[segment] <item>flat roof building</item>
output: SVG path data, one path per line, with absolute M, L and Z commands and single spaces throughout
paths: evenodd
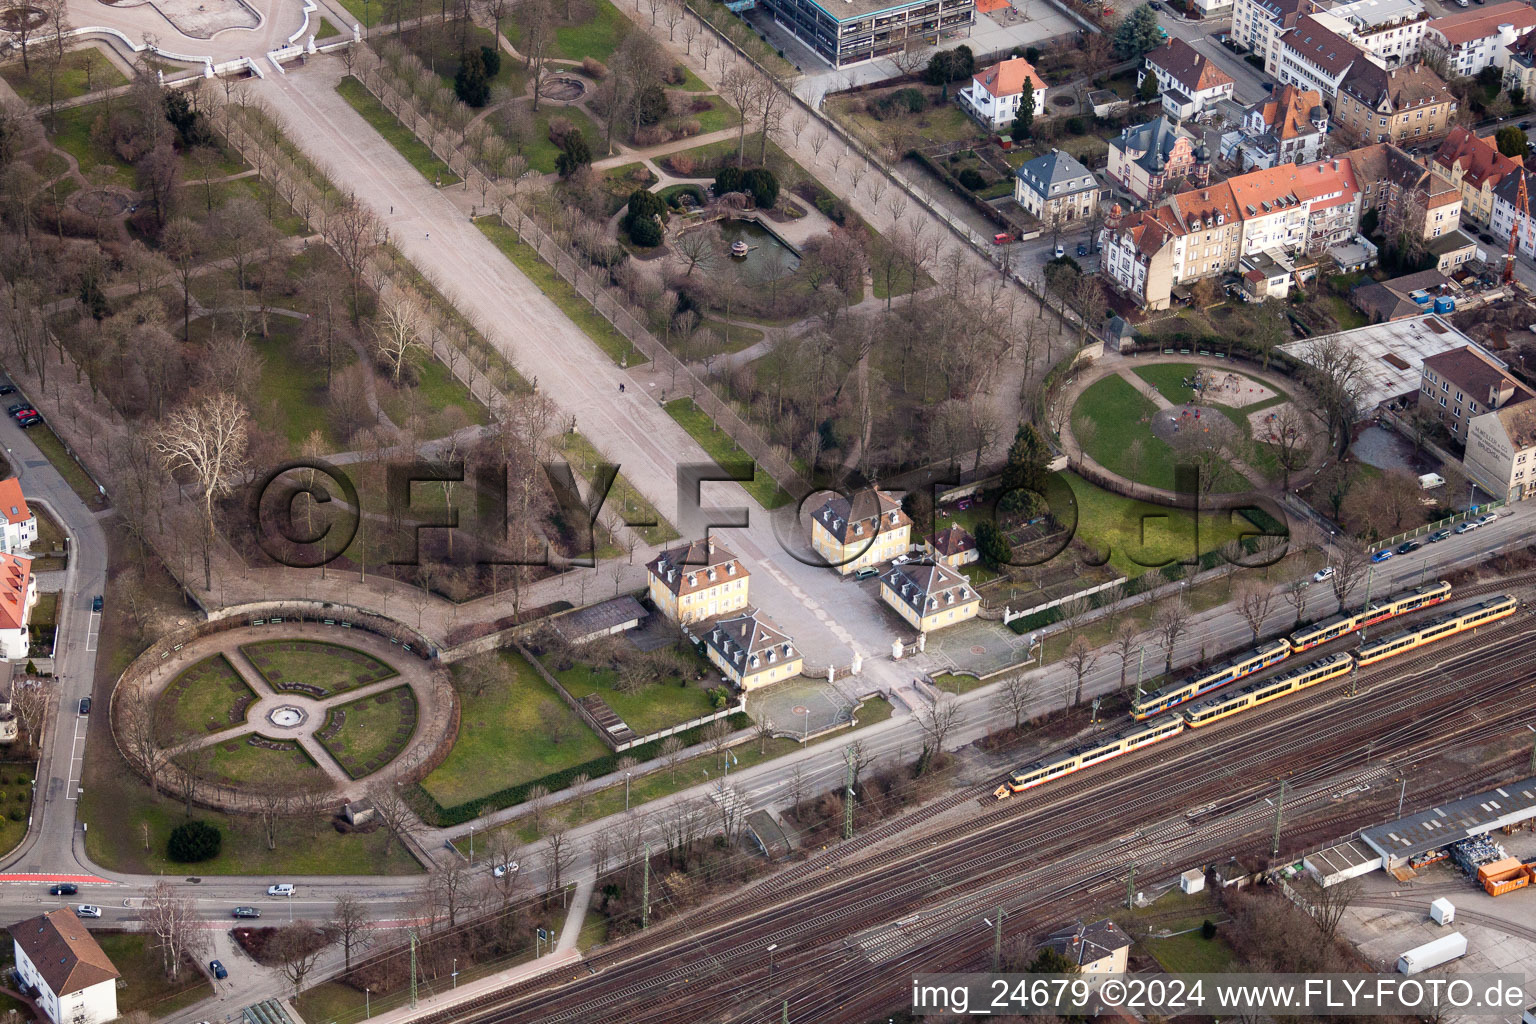
M 1282 351 L 1303 362 L 1309 362 L 1309 356 L 1318 346 L 1335 338 L 1358 349 L 1364 358 L 1363 387 L 1359 397 L 1359 406 L 1367 411 L 1387 401 L 1417 393 L 1420 386 L 1423 362 L 1426 358 L 1474 343 L 1471 339 L 1437 316 L 1431 315 L 1372 325 L 1338 333 L 1289 343 L 1280 347 Z
M 1530 777 L 1486 792 L 1462 798 L 1390 823 L 1363 830 L 1359 839 L 1380 856 L 1382 866 L 1388 870 L 1405 865 L 1412 857 L 1449 846 L 1461 840 L 1536 817 L 1536 777 Z
M 880 0 L 762 0 L 775 22 L 796 36 L 826 62 L 839 68 L 899 53 L 909 48 L 936 44 L 943 39 L 969 35 L 975 20 L 975 0 L 917 0 L 894 4 Z

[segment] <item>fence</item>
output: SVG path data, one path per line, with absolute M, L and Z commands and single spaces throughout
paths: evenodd
M 1114 580 L 1077 592 L 1025 610 L 1012 612 L 1005 606 L 1002 617 L 1002 622 L 1005 626 L 1017 619 L 1048 610 L 1075 600 L 1088 598 L 1097 593 L 1125 584 L 1128 579 L 1124 577 L 1119 577 Z

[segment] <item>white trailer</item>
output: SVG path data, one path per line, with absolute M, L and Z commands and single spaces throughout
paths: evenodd
M 1436 923 L 1443 926 L 1451 924 L 1454 919 L 1454 906 L 1450 900 L 1442 897 L 1434 900 L 1430 905 L 1430 917 Z
M 1465 936 L 1459 932 L 1455 932 L 1405 952 L 1399 958 L 1396 965 L 1398 972 L 1405 974 L 1414 974 L 1433 968 L 1465 955 L 1468 945 Z

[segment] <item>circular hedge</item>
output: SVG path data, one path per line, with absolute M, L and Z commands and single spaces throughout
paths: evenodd
M 204 821 L 196 820 L 183 823 L 171 831 L 168 841 L 168 855 L 171 860 L 182 863 L 194 863 L 212 859 L 219 854 L 222 844 L 222 833 L 218 828 Z

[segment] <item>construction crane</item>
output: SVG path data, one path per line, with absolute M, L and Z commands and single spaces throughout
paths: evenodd
M 1520 167 L 1517 171 L 1517 193 L 1515 205 L 1515 214 L 1512 226 L 1502 281 L 1505 286 L 1513 282 L 1518 239 L 1522 225 L 1529 222 L 1530 214 L 1525 169 Z

